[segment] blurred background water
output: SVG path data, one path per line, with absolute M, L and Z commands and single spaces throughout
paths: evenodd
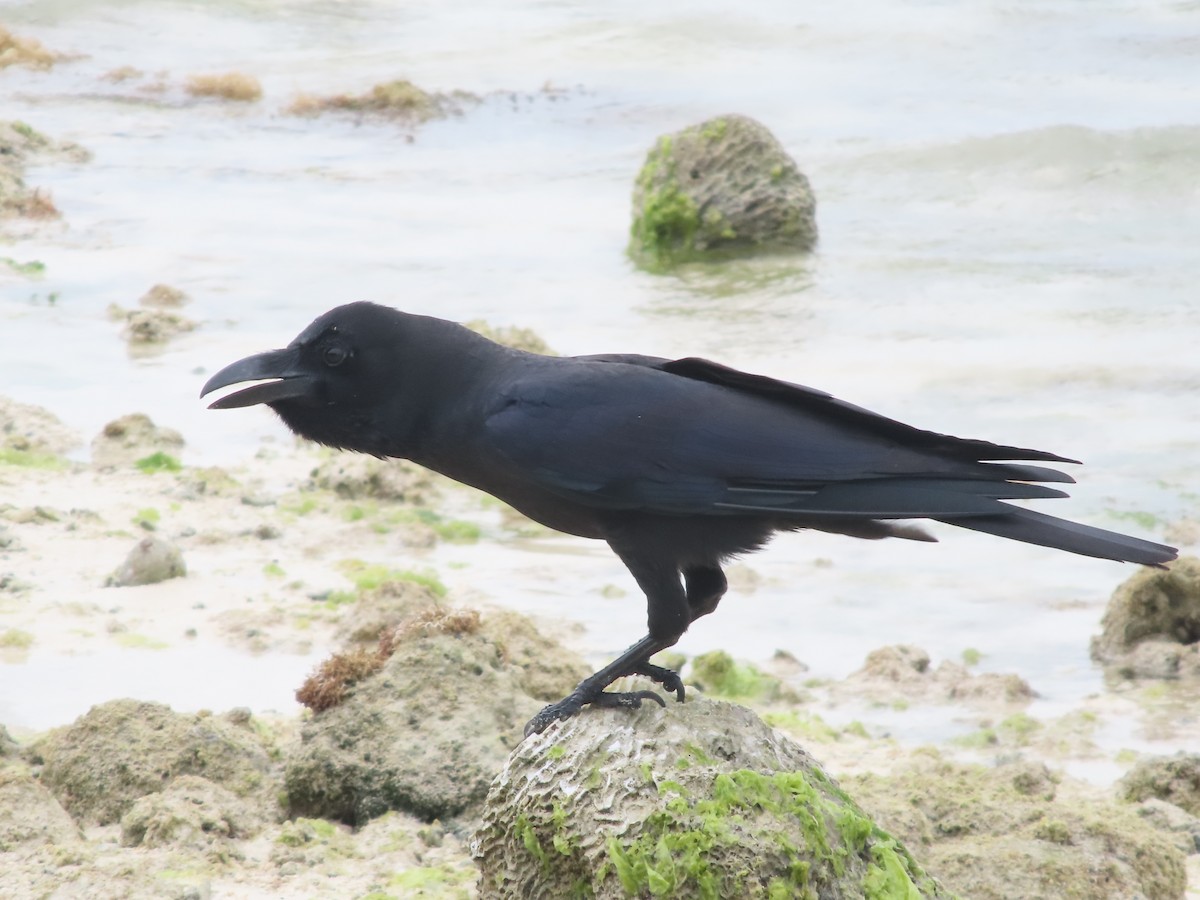
M 41 72 L 12 68 L 0 73 L 0 114 L 92 150 L 92 162 L 38 165 L 27 180 L 50 191 L 63 221 L 5 240 L 0 255 L 46 264 L 39 281 L 0 270 L 0 393 L 45 406 L 89 437 L 111 418 L 137 409 L 185 434 L 187 464 L 236 463 L 281 429 L 268 412 L 210 413 L 195 396 L 206 374 L 243 354 L 282 345 L 324 309 L 362 298 L 449 318 L 531 326 L 560 353 L 626 352 L 701 356 L 814 386 L 924 428 L 1046 449 L 1086 460 L 1073 499 L 1042 505 L 1054 513 L 1161 539 L 1164 525 L 1196 512 L 1200 441 L 1200 4 L 1193 2 L 847 2 L 838 4 L 674 2 L 221 2 L 5 0 L 0 22 L 80 58 Z M 942 544 L 866 543 L 820 535 L 785 536 L 749 563 L 762 580 L 684 638 L 685 653 L 718 647 L 757 661 L 784 647 L 825 677 L 843 677 L 880 643 L 913 642 L 946 659 L 972 646 L 987 654 L 983 668 L 1022 673 L 1053 707 L 1100 689 L 1086 646 L 1111 591 L 1132 569 L 941 528 Z M 773 130 L 814 184 L 822 239 L 814 257 L 653 276 L 636 271 L 625 257 L 632 181 L 655 136 L 728 111 L 754 116 Z M 445 580 L 515 608 L 580 621 L 597 662 L 641 634 L 645 610 L 625 572 L 602 544 L 556 538 L 501 547 L 446 548 L 444 559 L 471 558 Z M 413 129 L 351 115 L 296 118 L 283 110 L 298 93 L 358 92 L 399 77 L 431 90 L 464 89 L 489 96 L 464 115 Z M 151 357 L 131 358 L 106 307 L 129 306 L 155 281 L 186 290 L 202 326 Z M 180 88 L 186 75 L 233 70 L 259 77 L 265 97 L 252 105 L 190 101 Z M 163 75 L 167 91 L 145 95 L 100 78 L 121 65 Z M 624 600 L 604 599 L 600 585 L 628 587 Z

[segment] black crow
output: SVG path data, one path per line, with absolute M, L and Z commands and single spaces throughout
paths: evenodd
M 528 723 L 527 735 L 578 712 L 584 705 L 637 707 L 645 698 L 663 702 L 654 691 L 607 692 L 610 683 L 626 675 L 644 675 L 684 700 L 679 675 L 649 662 L 652 655 L 676 642 L 694 620 L 715 610 L 727 586 L 721 565 L 731 557 L 758 549 L 777 531 L 809 528 L 861 538 L 933 539 L 904 520 L 923 518 L 1093 557 L 1159 566 L 1177 557 L 1172 547 L 1052 517 L 1001 501 L 1066 497 L 1044 483 L 1073 483 L 1071 476 L 1036 463 L 1075 463 L 1054 454 L 924 431 L 836 399 L 818 390 L 736 370 L 699 358 L 671 360 L 635 355 L 549 357 L 501 346 L 456 323 L 363 302 L 339 306 L 316 319 L 286 348 L 248 357 L 217 371 L 200 393 L 251 380 L 262 382 L 217 399 L 212 409 L 268 404 L 297 435 L 332 447 L 407 459 L 485 491 L 552 529 L 607 542 L 646 594 L 649 634 Z

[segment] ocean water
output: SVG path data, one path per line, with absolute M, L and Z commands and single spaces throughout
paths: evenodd
M 1159 539 L 1165 524 L 1200 514 L 1200 4 L 1183 2 L 840 3 L 646 3 L 118 2 L 6 1 L 0 22 L 78 58 L 43 72 L 0 70 L 0 115 L 89 148 L 91 162 L 42 164 L 28 173 L 64 213 L 61 223 L 33 228 L 7 222 L 0 255 L 47 266 L 37 281 L 0 269 L 0 393 L 47 407 L 89 437 L 115 416 L 138 410 L 186 435 L 188 464 L 237 463 L 282 429 L 264 410 L 210 413 L 196 397 L 207 373 L 247 353 L 285 344 L 315 315 L 344 301 L 368 299 L 420 313 L 533 327 L 560 353 L 626 352 L 700 356 L 814 386 L 924 428 L 1040 448 L 1085 460 L 1073 498 L 1042 505 L 1054 513 Z M 1068 703 L 1102 688 L 1086 649 L 1110 592 L 1132 569 L 942 528 L 937 546 L 789 534 L 747 562 L 761 580 L 693 628 L 679 648 L 693 654 L 718 646 L 754 661 L 786 648 L 823 677 L 843 677 L 881 643 L 915 642 L 942 660 L 973 646 L 987 654 L 983 668 L 1022 673 L 1049 702 Z M 635 270 L 624 255 L 633 177 L 657 135 L 730 111 L 755 116 L 774 131 L 813 182 L 822 240 L 815 255 L 653 276 Z M 515 608 L 581 623 L 586 647 L 598 662 L 641 634 L 645 613 L 628 576 L 603 545 L 559 539 L 442 551 L 449 562 L 470 553 L 471 566 L 446 572 L 451 586 Z M 298 93 L 358 92 L 391 78 L 486 95 L 480 107 L 416 129 L 356 116 L 294 117 L 284 111 Z M 156 281 L 184 289 L 200 327 L 151 356 L 131 356 L 106 308 L 131 305 Z M 182 89 L 188 75 L 233 70 L 258 76 L 266 95 L 253 105 L 192 101 Z M 116 85 L 101 76 L 125 65 L 145 75 Z M 598 588 L 611 583 L 629 590 L 623 601 L 606 600 Z

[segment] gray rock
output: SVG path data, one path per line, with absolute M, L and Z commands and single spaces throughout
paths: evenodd
M 93 465 L 102 468 L 110 468 L 128 466 L 157 452 L 178 455 L 184 444 L 183 438 L 177 430 L 156 426 L 148 416 L 142 413 L 133 413 L 110 421 L 93 441 L 91 447 Z
M 124 327 L 123 334 L 129 345 L 156 345 L 161 344 L 178 335 L 193 330 L 198 326 L 196 322 L 177 312 L 159 307 L 146 307 L 124 311 Z
M 157 537 L 149 536 L 139 541 L 131 550 L 122 564 L 108 579 L 106 585 L 116 587 L 151 584 L 186 575 L 186 566 L 179 548 Z
M 629 253 L 643 267 L 657 271 L 691 260 L 715 260 L 769 253 L 809 251 L 816 244 L 815 200 L 808 181 L 771 132 L 758 122 L 740 115 L 725 115 L 659 138 L 649 153 L 635 183 Z
M 699 699 L 665 709 L 650 704 L 637 711 L 590 710 L 523 741 L 493 784 L 471 851 L 482 869 L 478 891 L 483 898 L 636 897 L 650 896 L 697 897 L 949 897 L 900 844 L 876 826 L 802 748 L 773 731 L 747 708 Z

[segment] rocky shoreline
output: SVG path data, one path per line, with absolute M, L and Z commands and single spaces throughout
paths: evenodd
M 588 668 L 581 657 L 544 633 L 563 629 L 451 595 L 429 564 L 437 548 L 453 541 L 473 551 L 537 531 L 479 496 L 406 465 L 293 445 L 267 447 L 235 469 L 188 467 L 180 437 L 137 415 L 113 422 L 93 441 L 90 465 L 63 456 L 79 440 L 47 411 L 6 400 L 0 407 L 5 456 L 0 468 L 0 642 L 10 676 L 30 653 L 83 654 L 116 647 L 132 660 L 208 640 L 244 653 L 237 679 L 254 680 L 256 663 L 279 653 L 326 659 L 300 692 L 310 710 L 252 714 L 248 709 L 182 711 L 134 695 L 110 699 L 44 733 L 9 722 L 0 745 L 0 846 L 6 851 L 0 894 L 15 897 L 282 897 L 551 896 L 566 883 L 595 896 L 701 896 L 714 883 L 768 896 L 809 887 L 851 897 L 857 884 L 910 885 L 922 896 L 1010 897 L 1019 869 L 1023 897 L 1181 896 L 1198 875 L 1200 757 L 1126 758 L 1127 778 L 1110 790 L 1069 777 L 1067 763 L 1096 756 L 1095 731 L 1115 704 L 1140 703 L 1148 728 L 1173 729 L 1187 747 L 1196 723 L 1178 715 L 1192 691 L 1189 666 L 1164 681 L 1119 661 L 1111 670 L 1112 691 L 1048 724 L 1025 714 L 1035 691 L 1016 675 L 974 674 L 970 660 L 933 663 L 919 647 L 881 646 L 851 677 L 833 684 L 806 679 L 803 664 L 784 655 L 755 667 L 717 652 L 682 661 L 693 699 L 683 707 L 594 712 L 521 743 L 521 725 L 541 704 L 566 692 Z M 833 837 L 827 856 L 804 857 L 802 836 L 787 837 L 778 872 L 749 882 L 717 837 L 700 867 L 680 847 L 717 814 L 743 821 L 752 806 L 759 837 L 796 816 L 798 782 L 759 782 L 773 770 L 754 755 L 770 744 L 813 761 L 804 783 L 832 791 L 819 806 L 834 836 L 853 809 L 866 829 L 859 838 Z M 949 704 L 980 725 L 970 736 L 937 746 L 907 747 L 876 726 L 828 724 L 821 712 L 865 702 L 900 712 Z M 1191 561 L 1177 571 L 1181 586 L 1122 589 L 1119 606 L 1153 612 L 1178 595 L 1174 623 L 1200 610 Z M 751 783 L 777 798 L 706 807 L 715 785 Z M 625 734 L 629 750 L 599 767 L 590 787 L 579 759 Z M 683 801 L 693 804 L 672 826 L 651 812 Z M 1144 633 L 1161 658 L 1171 635 Z M 1178 630 L 1176 655 L 1189 659 L 1186 629 Z M 587 809 L 607 809 L 608 819 L 588 826 Z M 1137 630 L 1106 619 L 1105 635 Z M 761 731 L 763 738 L 743 745 L 732 737 Z M 162 548 L 172 563 L 138 549 Z

